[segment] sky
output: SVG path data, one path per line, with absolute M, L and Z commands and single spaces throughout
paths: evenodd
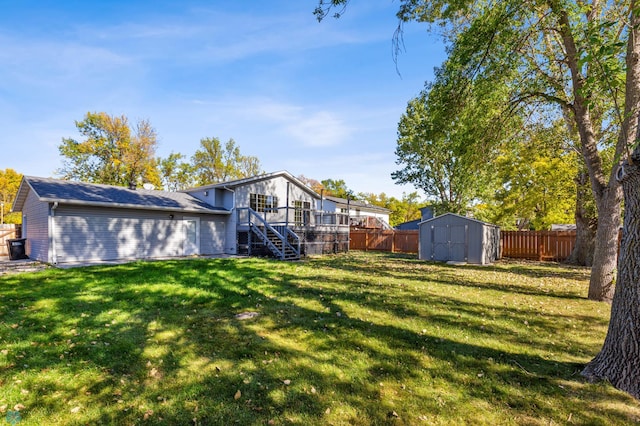
M 175 1 L 64 1 L 2 0 L 0 18 L 0 169 L 10 168 L 27 175 L 54 177 L 62 164 L 58 149 L 62 138 L 82 139 L 75 126 L 89 111 L 128 116 L 130 124 L 146 118 L 157 131 L 159 141 L 157 155 L 164 158 L 174 151 L 189 157 L 198 149 L 201 138 L 218 137 L 223 143 L 233 138 L 243 154 L 257 156 L 265 172 L 285 171 L 315 179 L 342 179 L 353 192 L 382 193 L 397 197 L 416 189 L 410 185 L 398 186 L 393 180 L 398 122 L 409 100 L 418 95 L 445 57 L 444 45 L 421 24 L 413 23 L 404 26 L 404 49 L 394 63 L 392 38 L 398 23 L 395 15 L 400 2 L 389 0 L 352 0 L 343 16 L 318 23 L 313 14 L 317 0 Z

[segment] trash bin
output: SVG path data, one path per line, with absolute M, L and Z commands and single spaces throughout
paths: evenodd
M 19 239 L 11 239 L 7 240 L 8 251 L 10 260 L 28 259 L 28 256 L 26 254 L 26 238 L 21 238 Z

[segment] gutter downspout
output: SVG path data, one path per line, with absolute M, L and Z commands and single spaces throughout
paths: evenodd
M 57 265 L 57 254 L 55 240 L 55 211 L 58 207 L 58 203 L 57 201 L 52 204 L 50 209 L 49 224 L 50 245 L 51 261 L 52 265 Z
M 232 211 L 232 216 L 235 218 L 231 224 L 236 229 L 234 238 L 230 239 L 229 236 L 229 229 L 225 230 L 226 234 L 225 239 L 225 251 L 230 252 L 227 254 L 237 254 L 237 248 L 238 244 L 237 239 L 237 227 L 239 220 L 239 213 L 236 209 L 236 195 L 235 190 L 231 189 L 226 186 L 223 186 L 223 189 L 228 191 L 232 193 L 232 205 L 230 210 Z M 230 240 L 235 242 L 234 247 L 229 247 L 226 242 Z

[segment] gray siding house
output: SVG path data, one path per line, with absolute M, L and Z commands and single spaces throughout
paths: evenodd
M 349 233 L 348 220 L 335 219 L 336 213 L 327 213 L 314 209 L 321 197 L 286 171 L 282 171 L 249 178 L 175 192 L 135 189 L 28 176 L 23 177 L 12 211 L 21 211 L 23 218 L 23 236 L 26 240 L 26 253 L 30 258 L 54 264 L 63 263 L 161 258 L 195 255 L 237 254 L 268 255 L 283 259 L 297 259 L 305 255 L 348 250 Z
M 419 222 L 419 258 L 424 260 L 460 262 L 483 265 L 491 263 L 499 258 L 500 230 L 498 226 L 490 224 L 474 219 L 450 213 Z
M 179 256 L 220 254 L 225 252 L 226 226 L 231 212 L 223 207 L 208 204 L 186 193 L 174 193 L 162 191 L 134 190 L 119 187 L 24 176 L 12 209 L 23 213 L 23 236 L 26 240 L 26 253 L 30 258 L 54 264 L 60 263 L 172 257 Z

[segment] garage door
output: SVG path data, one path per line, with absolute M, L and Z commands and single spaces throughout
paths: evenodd
M 182 220 L 174 219 L 165 214 L 155 214 L 151 212 L 142 217 L 120 217 L 113 211 L 110 215 L 107 211 L 103 213 L 81 214 L 61 214 L 56 216 L 53 230 L 55 241 L 55 254 L 58 262 L 93 261 L 103 260 L 136 259 L 180 256 L 184 255 L 185 228 Z

